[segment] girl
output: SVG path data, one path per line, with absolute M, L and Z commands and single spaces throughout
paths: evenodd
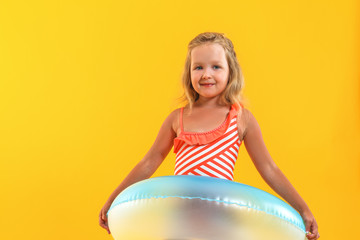
M 188 52 L 182 79 L 184 90 L 183 100 L 187 102 L 186 106 L 171 112 L 162 125 L 154 143 L 148 152 L 110 196 L 100 212 L 99 217 L 99 224 L 109 232 L 106 214 L 117 195 L 127 187 L 137 182 L 151 177 L 173 147 L 176 155 L 175 175 L 201 175 L 228 179 L 233 180 L 234 165 L 240 145 L 243 141 L 248 153 L 260 174 L 270 187 L 282 197 L 299 212 L 305 223 L 308 239 L 313 240 L 320 238 L 317 223 L 308 206 L 274 162 L 265 146 L 259 126 L 255 118 L 248 109 L 245 109 L 241 103 L 241 90 L 243 86 L 243 79 L 241 71 L 232 42 L 223 34 L 212 32 L 205 32 L 195 37 L 188 45 Z M 214 151 L 215 147 L 222 151 Z

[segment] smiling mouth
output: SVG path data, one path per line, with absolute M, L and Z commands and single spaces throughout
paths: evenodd
M 208 83 L 210 84 L 200 84 L 201 86 L 210 87 L 216 84 Z

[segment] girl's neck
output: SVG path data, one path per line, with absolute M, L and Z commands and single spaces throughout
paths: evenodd
M 206 108 L 223 107 L 228 105 L 221 104 L 219 100 L 220 98 L 221 97 L 217 96 L 213 98 L 205 98 L 201 96 L 199 96 L 199 99 L 195 102 L 193 106 L 195 107 Z

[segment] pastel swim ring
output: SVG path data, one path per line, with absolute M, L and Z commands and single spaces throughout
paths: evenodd
M 133 184 L 120 193 L 113 202 L 107 214 L 109 228 L 115 240 L 193 240 L 200 239 L 221 240 L 305 240 L 305 226 L 300 214 L 288 204 L 282 200 L 260 189 L 236 182 L 212 177 L 185 175 L 177 175 L 151 178 Z

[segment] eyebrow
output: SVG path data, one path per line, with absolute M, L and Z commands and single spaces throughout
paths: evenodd
M 213 64 L 222 64 L 222 63 L 218 61 L 214 61 L 214 62 L 211 63 Z M 191 65 L 200 65 L 203 63 L 196 62 Z

